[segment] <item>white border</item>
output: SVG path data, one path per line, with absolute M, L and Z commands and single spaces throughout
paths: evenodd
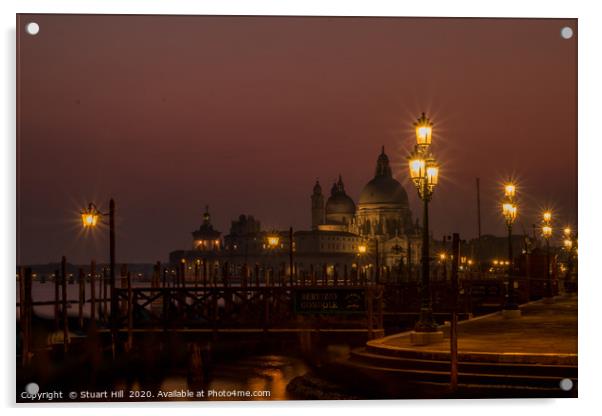
M 599 256 L 595 257 L 596 240 L 602 237 L 599 209 L 601 204 L 598 166 L 602 147 L 598 124 L 601 110 L 598 100 L 602 95 L 600 78 L 602 74 L 600 47 L 602 21 L 594 0 L 529 2 L 524 0 L 488 1 L 417 1 L 411 2 L 367 0 L 328 1 L 324 0 L 225 0 L 203 1 L 181 0 L 70 0 L 20 0 L 16 5 L 5 1 L 0 2 L 3 29 L 1 78 L 3 94 L 0 113 L 3 136 L 0 152 L 2 158 L 0 188 L 3 208 L 1 212 L 3 282 L 2 295 L 4 299 L 2 311 L 7 318 L 2 320 L 4 342 L 0 343 L 3 373 L 0 377 L 0 397 L 4 406 L 10 406 L 14 397 L 14 324 L 10 318 L 13 314 L 14 294 L 13 279 L 15 256 L 15 112 L 14 106 L 15 88 L 15 13 L 109 13 L 132 14 L 205 14 L 306 15 L 508 17 L 548 17 L 579 18 L 579 169 L 580 307 L 579 330 L 580 337 L 579 400 L 513 400 L 353 402 L 305 403 L 284 402 L 267 404 L 228 403 L 197 405 L 173 404 L 178 410 L 198 414 L 208 411 L 219 413 L 242 410 L 263 415 L 266 411 L 295 415 L 318 411 L 331 413 L 342 407 L 346 413 L 365 415 L 371 407 L 383 412 L 410 412 L 446 414 L 505 414 L 519 411 L 544 412 L 548 414 L 585 414 L 599 411 L 600 362 L 601 304 L 594 296 L 602 293 Z M 82 413 L 83 408 L 54 408 L 37 411 L 51 414 Z M 155 404 L 141 411 L 150 414 L 164 414 L 169 406 Z M 116 411 L 101 405 L 87 408 L 86 413 L 97 414 Z M 20 411 L 12 408 L 9 413 Z

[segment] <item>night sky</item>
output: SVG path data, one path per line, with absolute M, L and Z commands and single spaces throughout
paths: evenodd
M 191 231 L 200 225 L 205 204 L 209 205 L 216 228 L 227 234 L 231 221 L 242 213 L 255 215 L 265 228 L 310 228 L 310 192 L 317 177 L 326 193 L 340 172 L 348 193 L 356 202 L 363 186 L 372 178 L 382 144 L 391 158 L 394 176 L 406 187 L 414 215 L 421 212 L 415 189 L 408 181 L 405 157 L 415 142 L 411 123 L 425 110 L 435 123 L 433 150 L 441 164 L 442 181 L 432 200 L 430 221 L 435 238 L 454 231 L 469 239 L 477 235 L 475 177 L 481 177 L 482 232 L 503 235 L 505 229 L 498 209 L 502 181 L 510 175 L 518 179 L 520 202 L 516 231 L 530 230 L 543 207 L 553 207 L 558 227 L 577 221 L 577 39 L 563 40 L 559 31 L 568 24 L 577 33 L 577 20 L 246 17 L 21 15 L 18 26 L 18 264 L 47 263 L 66 255 L 69 262 L 108 261 L 108 233 L 105 228 L 84 235 L 79 222 L 79 209 L 93 200 L 105 212 L 111 196 L 117 203 L 117 262 L 149 262 L 166 259 L 170 250 L 191 248 Z M 34 37 L 24 32 L 26 22 L 39 22 L 41 32 Z

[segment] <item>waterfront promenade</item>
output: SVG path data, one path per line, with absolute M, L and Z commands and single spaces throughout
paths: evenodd
M 482 360 L 504 362 L 528 362 L 537 363 L 576 364 L 577 360 L 577 297 L 556 297 L 553 303 L 549 304 L 542 301 L 532 302 L 521 307 L 522 317 L 517 319 L 505 319 L 500 312 L 461 322 L 458 326 L 458 350 L 460 359 L 478 355 Z M 367 342 L 370 351 L 395 354 L 395 352 L 412 351 L 419 355 L 437 357 L 449 357 L 450 345 L 448 337 L 438 343 L 422 346 L 411 345 L 409 333 L 403 333 Z M 449 334 L 449 326 L 443 326 L 444 332 Z
M 416 397 L 576 397 L 578 352 L 577 329 L 577 297 L 559 296 L 551 303 L 536 301 L 521 306 L 522 318 L 507 319 L 499 312 L 461 322 L 458 326 L 458 389 L 450 392 L 450 353 L 449 324 L 441 327 L 446 336 L 442 342 L 421 346 L 411 345 L 410 331 L 369 341 L 366 346 L 353 351 L 347 363 L 348 369 L 359 373 L 368 380 L 374 381 L 382 390 L 384 397 L 392 398 L 409 392 Z M 569 378 L 570 389 L 560 389 L 560 382 Z

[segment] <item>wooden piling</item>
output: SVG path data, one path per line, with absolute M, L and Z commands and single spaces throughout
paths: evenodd
M 79 287 L 78 306 L 78 316 L 79 328 L 83 330 L 84 324 L 84 316 L 83 312 L 85 301 L 85 276 L 84 272 L 81 267 L 78 272 L 78 283 Z
M 374 338 L 373 323 L 374 318 L 373 303 L 373 294 L 372 287 L 368 287 L 365 292 L 366 294 L 367 310 L 367 321 L 368 339 L 370 340 Z
M 133 344 L 133 312 L 134 308 L 133 301 L 133 293 L 131 281 L 131 272 L 127 272 L 127 291 L 128 295 L 127 308 L 127 318 L 128 316 L 127 325 L 127 338 L 126 351 L 129 352 L 132 350 Z
M 20 266 L 18 274 L 19 294 L 19 318 L 22 325 L 23 322 L 24 311 L 25 303 L 25 287 L 24 289 L 25 270 L 22 266 L 21 268 Z
M 101 298 L 102 306 L 102 314 L 101 318 L 105 323 L 109 321 L 109 308 L 108 301 L 109 303 L 108 290 L 109 286 L 107 268 L 103 266 L 101 281 L 102 293 L 100 294 Z
M 457 333 L 457 325 L 458 321 L 457 317 L 458 307 L 458 273 L 459 251 L 459 234 L 454 232 L 452 243 L 452 267 L 451 274 L 452 308 L 450 331 L 450 388 L 452 392 L 456 392 L 458 385 L 458 356 Z
M 95 326 L 96 320 L 96 298 L 95 275 L 95 262 L 96 261 L 92 260 L 90 266 L 90 274 L 89 272 L 90 278 L 89 282 L 90 284 L 90 317 L 91 325 Z
M 62 306 L 63 328 L 63 350 L 65 353 L 68 351 L 69 335 L 68 314 L 67 303 L 67 283 L 66 262 L 66 258 L 64 255 L 61 260 L 61 272 L 62 294 Z
M 23 281 L 23 303 L 21 319 L 21 325 L 23 338 L 22 347 L 22 364 L 26 366 L 30 365 L 32 345 L 32 335 L 31 324 L 33 313 L 32 290 L 32 273 L 31 268 L 26 268 L 21 276 Z
M 60 302 L 60 293 L 59 289 L 60 285 L 60 273 L 58 269 L 54 273 L 54 327 L 55 331 L 58 331 L 60 326 L 59 312 L 60 306 L 59 308 Z
M 186 286 L 186 277 L 187 265 L 184 259 L 180 264 L 180 287 L 185 288 Z

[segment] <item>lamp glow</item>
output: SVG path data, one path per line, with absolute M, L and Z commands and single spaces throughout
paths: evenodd
M 552 234 L 552 227 L 548 225 L 544 225 L 542 228 L 542 233 L 544 238 L 550 238 Z
M 424 177 L 426 162 L 424 159 L 413 159 L 409 161 L 410 175 L 411 179 L 416 180 L 421 178 Z
M 429 146 L 432 141 L 432 124 L 430 120 L 426 116 L 423 112 L 421 116 L 414 124 L 415 126 L 416 137 L 416 141 L 419 146 Z
M 429 186 L 433 186 L 437 185 L 438 181 L 439 168 L 436 166 L 429 166 L 427 169 L 427 182 Z
M 81 214 L 82 224 L 84 228 L 93 228 L 97 226 L 100 214 L 96 208 L 94 204 L 90 203 L 87 209 L 82 209 Z
M 504 186 L 505 196 L 511 198 L 513 198 L 515 195 L 516 191 L 516 187 L 514 184 L 510 183 L 509 183 Z
M 273 235 L 271 235 L 267 237 L 267 240 L 269 247 L 274 248 L 278 246 L 280 240 L 279 236 Z

